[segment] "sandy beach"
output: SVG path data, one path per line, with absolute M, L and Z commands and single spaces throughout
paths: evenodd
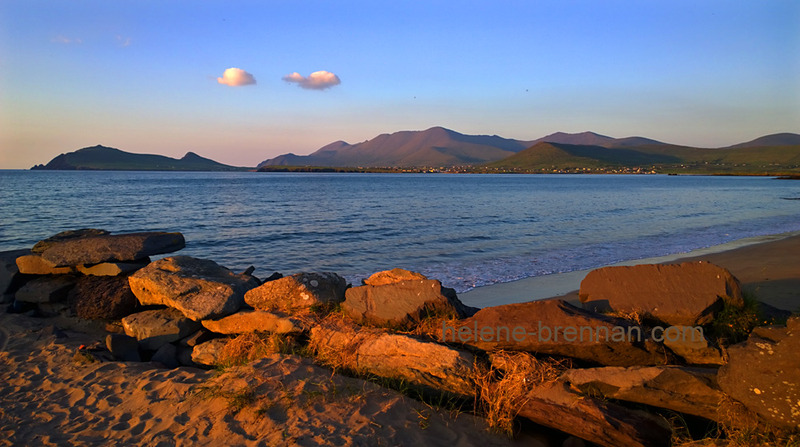
M 217 371 L 183 367 L 165 370 L 156 364 L 106 361 L 84 363 L 76 353 L 102 341 L 102 327 L 55 318 L 34 318 L 2 312 L 0 320 L 0 446 L 29 445 L 215 445 L 337 445 L 341 446 L 410 445 L 482 446 L 493 445 L 549 445 L 547 436 L 527 433 L 515 440 L 489 433 L 485 421 L 472 415 L 432 407 L 370 382 L 337 375 L 303 357 L 276 354 L 248 365 Z M 709 261 L 728 268 L 759 299 L 778 308 L 800 311 L 800 234 L 787 234 L 737 242 L 722 252 L 718 246 L 701 253 L 659 259 L 655 262 Z M 462 295 L 464 303 L 490 305 L 524 301 L 556 295 L 576 289 L 585 272 L 574 272 L 478 289 Z M 626 263 L 633 264 L 654 261 L 643 260 Z
M 612 265 L 630 265 L 660 263 L 675 263 L 704 260 L 725 267 L 739 279 L 745 290 L 750 292 L 759 300 L 778 308 L 794 312 L 800 311 L 800 233 L 792 233 L 754 237 L 680 254 L 621 262 Z M 458 296 L 466 304 L 479 307 L 485 307 L 557 297 L 579 304 L 577 292 L 583 279 L 591 270 L 582 270 L 572 272 L 527 278 L 517 281 L 476 288 Z

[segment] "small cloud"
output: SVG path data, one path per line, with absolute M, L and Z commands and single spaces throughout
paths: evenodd
M 305 77 L 296 72 L 287 75 L 282 78 L 284 81 L 292 83 L 297 83 L 299 87 L 307 89 L 323 90 L 340 84 L 341 82 L 338 76 L 333 73 L 326 71 L 318 71 L 312 73 L 307 77 Z
M 71 38 L 61 35 L 60 35 L 50 40 L 52 41 L 50 42 L 65 44 L 80 44 L 82 43 L 82 39 L 78 38 Z
M 117 41 L 121 47 L 128 47 L 131 43 L 131 38 L 129 37 L 125 37 L 118 35 L 117 34 L 116 39 Z
M 253 75 L 239 68 L 229 68 L 224 71 L 223 76 L 216 79 L 218 83 L 230 86 L 242 86 L 256 84 L 256 81 Z

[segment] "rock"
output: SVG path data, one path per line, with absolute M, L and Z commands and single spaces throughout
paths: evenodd
M 602 401 L 573 392 L 562 382 L 558 381 L 533 386 L 517 416 L 528 419 L 538 424 L 557 429 L 601 446 L 615 447 L 622 446 L 630 447 L 634 446 L 647 447 L 669 446 L 671 442 L 672 430 L 667 421 L 660 417 L 644 411 L 629 409 L 615 403 Z
M 194 347 L 198 344 L 203 343 L 212 339 L 215 338 L 214 334 L 204 329 L 200 329 L 194 333 L 180 340 L 179 343 L 180 346 Z
M 522 351 L 569 357 L 603 365 L 624 366 L 661 364 L 665 362 L 664 356 L 654 343 L 647 341 L 648 334 L 641 328 L 621 319 L 616 319 L 577 308 L 562 300 L 543 300 L 525 303 L 513 304 L 485 308 L 479 311 L 472 317 L 453 324 L 443 322 L 440 341 L 461 343 L 487 351 L 501 350 Z
M 298 309 L 309 308 L 330 303 L 337 303 L 343 301 L 347 283 L 345 279 L 337 274 L 328 272 L 318 273 L 298 273 L 290 276 L 268 281 L 258 287 L 248 291 L 245 295 L 245 302 L 256 309 L 267 311 L 278 311 L 290 313 Z
M 0 252 L 0 295 L 9 294 L 13 294 L 24 282 L 23 278 L 17 266 L 16 261 L 18 257 L 30 254 L 30 250 L 18 250 L 4 251 Z
M 241 334 L 255 332 L 269 332 L 282 334 L 297 333 L 303 332 L 303 324 L 295 318 L 285 317 L 270 312 L 254 310 L 256 311 L 241 311 L 218 320 L 202 320 L 201 322 L 204 327 L 210 331 L 219 334 Z
M 167 343 L 158 348 L 151 358 L 151 361 L 156 362 L 163 364 L 166 368 L 175 368 L 181 365 L 180 364 L 177 358 L 178 353 L 176 346 L 170 343 Z
M 36 243 L 30 251 L 34 253 L 42 253 L 48 248 L 59 242 L 61 242 L 72 239 L 76 239 L 93 236 L 101 236 L 111 234 L 108 231 L 100 229 L 80 229 L 78 230 L 72 230 L 64 231 Z
M 110 334 L 106 336 L 106 347 L 116 359 L 123 361 L 128 361 L 137 362 L 141 361 L 139 350 L 139 344 L 136 338 L 123 334 Z
M 720 350 L 715 347 L 710 345 L 704 335 L 703 327 L 679 326 L 669 326 L 659 338 L 663 338 L 663 344 L 688 364 L 695 365 L 714 365 L 719 366 L 724 363 Z
M 786 327 L 766 327 L 756 328 L 745 342 L 727 348 L 728 362 L 720 368 L 718 378 L 720 386 L 723 391 L 774 426 L 792 430 L 800 429 L 800 353 L 800 316 L 795 316 L 787 320 Z
M 691 368 L 675 366 L 653 366 L 649 367 L 609 367 L 568 370 L 560 377 L 571 386 L 590 396 L 598 396 L 659 407 L 712 420 L 719 421 L 718 412 L 724 396 L 716 383 L 716 370 L 709 368 Z
M 462 303 L 451 289 L 444 288 L 438 280 L 403 280 L 401 281 L 378 286 L 368 285 L 348 289 L 342 307 L 346 314 L 362 325 L 366 323 L 377 326 L 396 327 L 403 327 L 419 321 L 427 316 L 448 316 L 459 318 L 474 314 L 474 309 L 469 308 Z
M 76 266 L 77 271 L 83 275 L 92 276 L 114 276 L 125 275 L 136 271 L 144 267 L 150 263 L 149 257 L 133 262 L 107 262 L 88 266 L 86 265 L 80 265 Z
M 722 308 L 724 302 L 740 307 L 744 305 L 739 282 L 728 270 L 706 262 L 688 262 L 680 264 L 648 264 L 632 266 L 605 267 L 591 271 L 581 283 L 579 295 L 581 302 L 595 307 L 600 302 L 608 305 L 614 311 L 625 313 L 637 313 L 651 317 L 671 325 L 681 325 L 696 326 L 710 322 L 716 312 Z
M 200 328 L 200 323 L 188 319 L 179 311 L 175 309 L 159 309 L 140 312 L 128 316 L 122 319 L 122 324 L 126 334 L 136 338 L 142 348 L 149 350 L 156 350 L 165 344 L 180 340 Z
M 377 286 L 393 284 L 397 282 L 419 280 L 427 280 L 427 277 L 419 273 L 397 268 L 379 272 L 375 273 L 363 281 L 364 285 L 368 285 Z
M 475 360 L 471 353 L 431 342 L 419 340 L 406 335 L 395 334 L 379 329 L 360 328 L 342 321 L 330 321 L 311 328 L 310 343 L 322 360 L 361 372 L 367 372 L 383 377 L 404 380 L 416 385 L 465 396 L 474 396 L 473 367 Z
M 29 254 L 27 255 L 21 256 L 16 259 L 16 264 L 20 273 L 36 275 L 59 275 L 75 273 L 77 271 L 73 266 L 57 267 L 52 263 L 43 258 L 41 255 L 35 254 Z
M 42 257 L 56 266 L 73 266 L 83 264 L 91 265 L 107 262 L 127 262 L 140 260 L 149 256 L 172 252 L 184 248 L 185 242 L 182 233 L 151 232 L 114 235 L 103 235 L 72 238 L 52 243 L 41 252 Z
M 128 278 L 131 289 L 142 305 L 161 304 L 178 309 L 188 317 L 196 321 L 222 317 L 236 312 L 243 305 L 245 292 L 256 285 L 255 281 L 238 275 L 210 260 L 199 259 L 187 256 L 174 256 L 155 261 Z
M 209 366 L 216 366 L 219 362 L 221 349 L 228 343 L 228 339 L 213 339 L 197 345 L 192 349 L 191 359 L 194 363 Z
M 176 358 L 178 362 L 181 366 L 198 366 L 192 359 L 193 348 L 188 346 L 178 345 Z
M 130 288 L 127 277 L 82 277 L 77 280 L 76 286 L 69 292 L 68 298 L 78 318 L 87 319 L 120 319 L 131 314 L 136 310 L 138 303 Z
M 75 278 L 68 276 L 43 276 L 30 281 L 23 286 L 17 291 L 15 296 L 17 301 L 21 301 L 33 303 L 45 303 L 62 301 L 66 298 L 69 291 L 75 284 Z

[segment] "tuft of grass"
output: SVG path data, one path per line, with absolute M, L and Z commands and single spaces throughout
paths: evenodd
M 238 336 L 230 340 L 220 351 L 218 368 L 225 369 L 229 367 L 243 365 L 258 359 L 275 353 L 290 354 L 296 354 L 302 350 L 302 348 L 294 337 L 281 334 L 251 333 L 246 333 Z
M 762 313 L 759 302 L 753 294 L 746 291 L 743 294 L 744 306 L 738 307 L 725 303 L 723 309 L 717 313 L 713 321 L 707 325 L 707 334 L 721 346 L 727 346 L 739 343 L 747 339 L 749 335 L 755 327 L 763 325 L 776 324 L 781 322 L 766 318 Z
M 214 383 L 212 384 L 205 384 L 195 388 L 194 395 L 204 399 L 222 398 L 226 401 L 229 409 L 236 413 L 251 405 L 256 401 L 257 393 L 257 386 L 250 384 L 235 390 L 225 390 L 221 384 Z
M 528 399 L 528 395 L 535 386 L 555 382 L 563 371 L 569 368 L 568 362 L 551 359 L 538 359 L 533 355 L 526 352 L 517 352 L 499 351 L 492 354 L 492 364 L 489 368 L 476 366 L 476 376 L 475 380 L 477 388 L 475 405 L 479 412 L 487 421 L 492 431 L 513 437 L 515 419 Z

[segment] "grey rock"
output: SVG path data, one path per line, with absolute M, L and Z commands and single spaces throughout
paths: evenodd
M 106 347 L 116 359 L 123 361 L 128 361 L 137 362 L 141 361 L 139 350 L 139 343 L 136 338 L 123 334 L 110 334 L 106 336 Z
M 20 288 L 16 293 L 16 300 L 33 303 L 47 303 L 64 301 L 68 294 L 75 284 L 75 278 L 68 276 L 43 276 L 30 281 Z
M 158 348 L 151 358 L 151 361 L 156 362 L 163 364 L 166 368 L 175 368 L 181 365 L 180 364 L 177 358 L 177 354 L 178 354 L 176 346 L 170 343 L 167 343 Z
M 122 324 L 126 334 L 136 338 L 139 342 L 141 347 L 148 350 L 156 350 L 165 344 L 177 341 L 196 331 L 200 328 L 200 324 L 187 318 L 177 309 L 164 309 L 150 310 L 132 314 L 122 319 Z
M 24 282 L 22 277 L 16 264 L 16 258 L 30 254 L 30 250 L 24 249 L 22 250 L 18 250 L 4 251 L 0 252 L 0 295 L 7 294 L 13 294 L 16 290 Z

